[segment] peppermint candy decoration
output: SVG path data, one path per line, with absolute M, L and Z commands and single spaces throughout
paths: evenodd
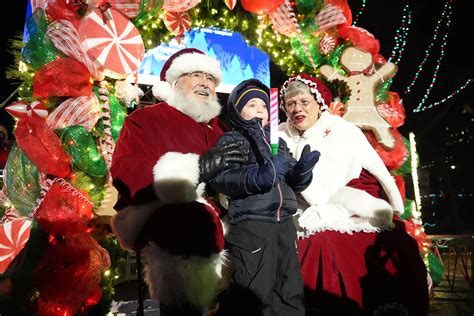
M 162 7 L 165 11 L 178 12 L 183 12 L 188 10 L 194 7 L 198 4 L 200 0 L 165 0 L 163 5 Z
M 114 9 L 109 9 L 102 11 L 99 9 L 95 9 L 84 18 L 79 29 L 79 33 L 82 40 L 82 46 L 86 51 L 88 55 L 96 64 L 100 69 L 104 69 L 104 73 L 111 78 L 122 79 L 126 77 L 138 69 L 144 57 L 144 45 L 141 37 L 135 26 L 121 13 Z
M 224 1 L 227 7 L 231 10 L 233 10 L 235 8 L 237 1 L 235 0 L 226 0 Z
M 0 226 L 0 275 L 6 271 L 10 264 L 24 248 L 29 239 L 30 235 L 32 221 L 25 219 L 15 219 L 15 220 L 7 222 L 1 225 Z
M 319 43 L 319 50 L 321 54 L 325 55 L 330 53 L 335 49 L 337 42 L 337 40 L 333 37 L 327 34 L 325 34 L 321 39 Z
M 99 101 L 93 92 L 91 95 L 68 99 L 59 105 L 49 116 L 46 122 L 48 126 L 54 129 L 63 128 L 75 125 L 80 125 L 84 127 L 89 131 L 91 131 L 101 115 Z
M 186 12 L 166 12 L 166 13 L 163 19 L 164 23 L 166 27 L 173 35 L 177 35 L 177 36 L 185 33 L 190 27 L 190 17 L 188 13 Z
M 331 102 L 329 106 L 328 111 L 332 114 L 337 115 L 342 117 L 343 116 L 345 112 L 345 108 L 343 103 L 338 101 L 336 102 Z
M 328 4 L 315 16 L 315 21 L 321 31 L 323 31 L 329 28 L 345 23 L 347 20 L 342 11 L 342 10 L 335 6 Z
M 393 107 L 389 104 L 385 102 L 381 103 L 379 103 L 376 108 L 378 113 L 393 127 L 396 128 L 402 125 L 403 125 L 405 118 L 405 114 L 399 111 L 399 109 Z
M 27 117 L 40 117 L 45 118 L 49 115 L 47 109 L 43 103 L 39 101 L 34 101 L 30 104 L 23 102 L 19 101 L 11 104 L 4 109 L 13 116 L 19 118 L 19 119 Z

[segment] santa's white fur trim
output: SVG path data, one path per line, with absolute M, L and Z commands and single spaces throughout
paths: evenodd
M 186 154 L 175 152 L 168 152 L 160 158 L 153 168 L 154 182 L 154 188 L 159 198 L 163 203 L 170 204 L 174 204 L 195 201 L 201 196 L 204 191 L 204 182 L 199 186 L 199 156 L 196 154 Z
M 151 297 L 165 304 L 180 306 L 186 303 L 203 309 L 211 304 L 215 299 L 217 295 L 225 286 L 222 282 L 222 271 L 223 267 L 228 265 L 228 260 L 226 251 L 222 251 L 209 257 L 195 256 L 185 257 L 171 254 L 157 246 L 153 244 L 144 248 L 143 252 L 145 260 L 145 279 L 149 287 Z
M 160 81 L 154 85 L 152 89 L 153 96 L 162 101 L 169 102 L 167 103 L 172 103 L 174 99 L 175 93 L 175 91 L 168 82 L 162 81 Z
M 198 71 L 210 74 L 216 79 L 216 87 L 221 81 L 222 77 L 222 73 L 220 65 L 220 62 L 216 59 L 203 54 L 197 53 L 186 53 L 188 54 L 183 54 L 175 58 L 166 72 L 166 81 L 171 84 L 172 84 L 178 80 L 178 78 L 184 74 Z
M 382 225 L 386 225 L 392 222 L 393 212 L 393 208 L 389 203 L 382 199 L 376 198 L 364 191 L 346 186 L 340 189 L 330 198 L 329 203 L 337 204 L 345 208 L 350 213 L 364 218 L 375 219 L 381 222 Z
M 113 231 L 117 236 L 122 247 L 129 250 L 133 250 L 135 241 L 146 221 L 162 203 L 160 201 L 146 204 L 134 206 L 130 206 L 118 212 L 112 219 L 111 224 Z

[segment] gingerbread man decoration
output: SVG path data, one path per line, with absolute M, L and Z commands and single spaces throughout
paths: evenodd
M 344 81 L 351 90 L 351 95 L 345 106 L 345 113 L 343 118 L 355 124 L 360 128 L 364 130 L 372 130 L 378 141 L 387 149 L 393 149 L 395 145 L 395 139 L 390 131 L 391 127 L 389 123 L 382 118 L 376 109 L 375 96 L 375 90 L 378 85 L 392 77 L 397 72 L 397 67 L 394 63 L 387 62 L 377 70 L 374 71 L 372 55 L 355 47 L 349 47 L 342 52 L 340 62 L 349 75 L 344 76 L 336 72 L 334 68 L 328 65 L 321 66 L 319 70 L 322 76 L 329 81 L 338 80 Z

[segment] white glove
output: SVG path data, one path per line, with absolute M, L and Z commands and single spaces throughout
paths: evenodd
M 350 214 L 342 207 L 338 205 L 332 204 L 323 204 L 321 205 L 314 205 L 307 208 L 299 218 L 298 221 L 299 226 L 309 230 L 315 229 L 323 222 L 325 223 L 340 220 L 344 218 L 349 218 Z

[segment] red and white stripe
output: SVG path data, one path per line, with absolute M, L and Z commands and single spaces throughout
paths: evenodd
M 99 91 L 103 122 L 105 135 L 103 139 L 101 139 L 101 147 L 103 156 L 108 167 L 110 169 L 112 161 L 112 155 L 114 147 L 111 130 L 110 102 L 109 97 L 109 85 L 107 81 L 101 81 Z
M 201 0 L 164 0 L 164 2 L 162 8 L 167 11 L 176 12 L 183 12 L 188 10 L 192 8 L 197 5 L 200 1 Z
M 98 99 L 93 92 L 90 96 L 82 96 L 75 98 L 69 98 L 58 106 L 48 117 L 46 122 L 48 126 L 54 129 L 62 128 L 75 125 L 80 125 L 84 127 L 90 132 L 100 117 L 100 105 Z
M 315 17 L 315 21 L 321 31 L 325 30 L 332 27 L 345 23 L 347 20 L 343 13 L 341 9 L 328 3 Z
M 270 91 L 270 143 L 273 144 L 277 144 L 279 143 L 278 138 L 278 128 L 279 120 L 278 99 L 278 89 L 276 88 L 271 88 Z
M 57 20 L 49 25 L 46 33 L 53 43 L 55 47 L 68 56 L 74 58 L 85 65 L 95 80 L 102 80 L 104 76 L 102 72 L 98 70 L 81 45 L 80 37 L 77 30 L 69 20 Z
M 82 41 L 81 45 L 86 50 L 87 54 L 94 62 L 99 69 L 104 70 L 105 75 L 115 79 L 122 79 L 138 69 L 144 57 L 144 46 L 142 38 L 136 27 L 120 12 L 112 8 L 103 12 L 98 9 L 91 12 L 83 18 L 79 30 L 79 34 Z
M 189 14 L 186 12 L 166 12 L 163 18 L 163 21 L 167 29 L 174 35 L 180 35 L 185 33 L 190 27 L 191 20 Z
M 23 249 L 28 241 L 30 236 L 31 227 L 32 221 L 27 219 L 16 219 L 0 225 L 0 274 L 4 273 L 15 258 Z
M 286 7 L 289 6 L 288 2 L 284 2 L 273 12 L 270 15 L 272 23 L 272 28 L 277 32 L 283 35 L 288 36 L 294 36 L 297 31 L 297 29 L 291 20 L 288 14 L 287 15 L 288 10 L 292 11 Z
M 30 0 L 31 8 L 33 13 L 38 7 L 44 10 L 45 10 L 50 0 Z
M 35 116 L 36 117 L 40 117 L 45 118 L 48 116 L 48 112 L 45 106 L 42 102 L 38 101 L 34 101 L 29 104 L 21 101 L 17 101 L 12 103 L 4 109 L 10 114 L 18 118 L 31 117 Z
M 290 5 L 289 0 L 286 0 L 285 3 L 286 4 L 283 8 L 284 11 L 287 17 L 293 24 L 297 32 L 298 39 L 299 39 L 302 45 L 307 57 L 310 62 L 312 67 L 316 70 L 317 67 L 312 57 L 301 29 L 295 14 L 292 9 Z
M 128 17 L 130 19 L 132 19 L 139 15 L 138 14 L 140 10 L 141 0 L 110 0 L 108 1 L 113 8 L 118 10 Z
M 227 7 L 231 10 L 233 10 L 235 8 L 237 1 L 238 0 L 225 0 L 225 3 Z

